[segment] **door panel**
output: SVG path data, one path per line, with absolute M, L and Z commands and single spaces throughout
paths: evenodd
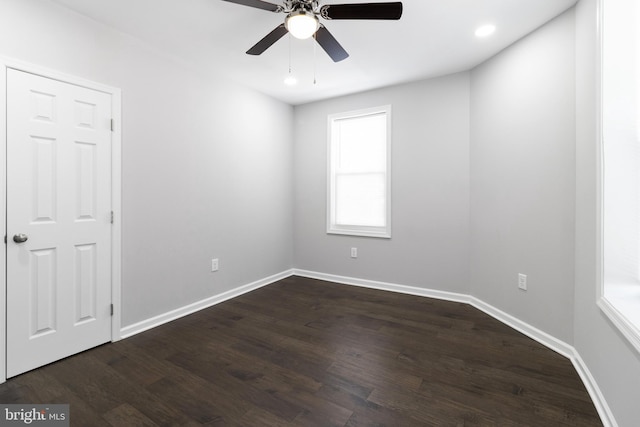
M 56 270 L 57 265 L 56 258 L 56 248 L 52 249 L 34 250 L 30 253 L 30 260 L 31 270 L 28 278 L 29 282 L 30 301 L 28 303 L 29 311 L 29 315 L 31 322 L 31 332 L 28 339 L 33 339 L 56 331 L 57 310 L 56 287 L 56 281 L 57 277 Z
M 7 71 L 7 377 L 12 376 L 101 344 L 111 339 L 111 226 L 110 222 L 111 202 L 111 96 L 101 92 L 15 70 Z M 12 236 L 20 234 L 28 236 L 27 241 L 16 243 Z
M 75 246 L 75 260 L 74 265 L 75 269 L 74 286 L 76 300 L 75 325 L 79 325 L 80 323 L 92 321 L 96 319 L 96 295 L 97 291 L 96 248 L 96 244 L 89 244 L 87 245 L 79 245 Z

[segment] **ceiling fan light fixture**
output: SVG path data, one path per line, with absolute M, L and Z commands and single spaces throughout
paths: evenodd
M 290 13 L 285 20 L 285 26 L 291 35 L 299 39 L 307 39 L 314 35 L 319 28 L 319 22 L 315 14 L 304 9 L 300 9 Z

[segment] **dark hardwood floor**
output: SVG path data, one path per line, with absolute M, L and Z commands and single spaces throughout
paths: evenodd
M 602 425 L 581 380 L 568 360 L 468 305 L 365 289 L 296 277 L 292 277 L 171 323 L 115 343 L 108 344 L 17 377 L 0 386 L 0 403 L 69 403 L 72 426 L 190 426 L 194 425 L 265 426 L 587 426 Z

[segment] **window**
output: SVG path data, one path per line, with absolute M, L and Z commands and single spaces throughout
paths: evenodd
M 391 106 L 330 115 L 328 119 L 329 150 L 328 173 L 329 178 L 328 193 L 328 233 L 387 238 L 391 238 L 390 221 L 390 140 Z
M 640 6 L 636 0 L 609 0 L 603 3 L 602 58 L 601 80 L 602 86 L 602 151 L 601 192 L 603 239 L 601 250 L 602 282 L 598 304 L 604 312 L 640 352 L 640 29 Z

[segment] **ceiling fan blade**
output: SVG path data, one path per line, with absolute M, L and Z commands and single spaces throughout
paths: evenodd
M 281 6 L 259 0 L 222 0 L 229 2 L 247 6 L 261 9 L 273 12 L 279 12 L 282 10 Z
M 288 31 L 283 23 L 277 27 L 261 40 L 252 47 L 245 53 L 252 55 L 260 55 L 271 46 L 286 34 L 288 33 Z
M 318 43 L 326 52 L 331 58 L 334 62 L 338 62 L 345 59 L 350 56 L 339 43 L 326 28 L 324 25 L 320 25 L 320 27 L 315 34 L 315 38 Z
M 320 13 L 323 18 L 330 20 L 346 19 L 363 20 L 397 20 L 401 18 L 403 10 L 403 6 L 401 2 L 388 2 L 384 3 L 371 3 L 349 4 L 333 4 L 325 5 L 320 8 Z

